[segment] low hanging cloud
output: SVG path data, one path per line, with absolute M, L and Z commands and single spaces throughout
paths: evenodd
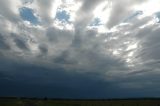
M 133 97 L 156 96 L 160 92 L 157 88 L 160 86 L 158 83 L 160 79 L 158 78 L 159 72 L 159 61 L 160 57 L 158 53 L 160 52 L 159 45 L 159 31 L 159 9 L 158 5 L 159 1 L 139 0 L 130 1 L 128 0 L 107 0 L 62 0 L 58 1 L 54 0 L 17 0 L 16 2 L 12 2 L 12 0 L 1 0 L 0 3 L 0 78 L 0 84 L 3 85 L 0 96 L 6 96 L 10 95 L 17 96 L 44 96 L 62 98 L 104 98 Z M 155 4 L 155 9 L 148 8 L 148 4 Z M 27 94 L 24 92 L 26 87 L 30 87 L 27 90 L 32 93 Z M 39 93 L 45 90 L 45 92 L 39 95 Z M 152 92 L 154 93 L 145 94 L 148 92 Z M 13 88 L 13 93 L 10 88 Z

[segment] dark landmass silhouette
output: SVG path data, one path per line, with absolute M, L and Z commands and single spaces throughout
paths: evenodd
M 45 97 L 43 98 L 39 98 L 31 97 L 33 98 L 19 97 L 0 97 L 0 106 L 160 106 L 160 98 L 145 97 L 143 98 L 124 98 L 102 99 L 74 99 L 56 98 L 49 98 Z

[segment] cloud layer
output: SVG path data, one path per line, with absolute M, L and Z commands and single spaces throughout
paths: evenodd
M 0 92 L 0 96 L 12 95 L 23 96 L 44 96 L 63 98 L 69 97 L 74 98 L 87 98 L 132 97 L 155 96 L 160 92 L 158 88 L 160 79 L 158 77 L 160 73 L 159 61 L 160 57 L 159 53 L 160 49 L 159 24 L 159 5 L 157 5 L 160 1 L 156 0 L 151 1 L 147 0 L 135 0 L 133 1 L 125 0 L 74 0 L 17 0 L 16 2 L 11 0 L 1 0 L 0 5 L 0 83 L 4 86 Z M 25 91 L 27 86 L 31 86 L 27 89 L 32 93 L 26 95 Z M 156 8 L 148 8 L 154 4 Z M 46 89 L 47 89 L 43 94 L 38 94 Z M 41 90 L 36 91 L 40 86 Z M 9 87 L 13 87 L 12 91 Z

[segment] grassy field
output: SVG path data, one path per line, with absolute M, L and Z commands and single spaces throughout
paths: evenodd
M 52 99 L 54 100 L 40 99 L 28 99 L 24 98 L 26 99 L 19 98 L 21 99 L 15 98 L 0 98 L 0 106 L 160 106 L 160 99 L 128 99 L 124 100 L 120 99 L 112 100 L 58 100 L 58 99 L 56 100 Z

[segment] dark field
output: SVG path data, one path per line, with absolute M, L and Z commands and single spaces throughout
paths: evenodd
M 160 99 L 116 99 L 112 100 L 114 99 L 106 100 L 69 100 L 55 99 L 51 99 L 53 100 L 49 99 L 49 100 L 45 98 L 46 99 L 41 99 L 29 98 L 31 99 L 23 98 L 0 98 L 0 106 L 160 106 Z

